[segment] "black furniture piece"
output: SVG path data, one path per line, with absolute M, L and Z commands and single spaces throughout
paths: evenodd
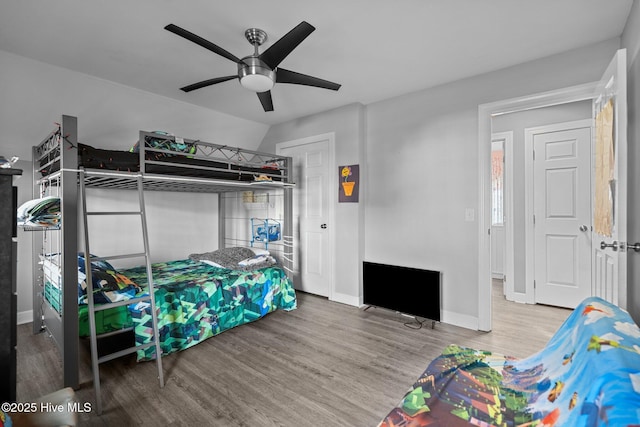
M 16 217 L 17 205 L 17 188 L 13 186 L 13 178 L 22 174 L 22 170 L 16 169 L 0 169 L 0 379 L 0 402 L 12 402 L 16 400 L 16 377 L 17 309 L 16 269 L 17 247 L 17 221 Z
M 432 327 L 441 320 L 441 272 L 393 265 L 382 264 L 363 261 L 363 304 L 370 306 L 375 306 L 392 310 L 413 317 L 421 317 L 432 320 Z

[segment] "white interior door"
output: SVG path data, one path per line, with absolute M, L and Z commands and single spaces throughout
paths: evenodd
M 296 186 L 293 192 L 294 237 L 298 251 L 294 259 L 294 282 L 297 289 L 322 296 L 330 297 L 332 286 L 330 251 L 329 190 L 330 167 L 329 152 L 330 145 L 328 138 L 322 138 L 314 141 L 302 141 L 295 145 L 285 144 L 286 146 L 279 145 L 278 150 L 280 155 L 293 157 L 294 180 Z
M 627 229 L 626 219 L 627 207 L 627 148 L 626 49 L 621 49 L 615 55 L 599 83 L 593 105 L 596 122 L 595 155 L 594 161 L 596 166 L 593 198 L 595 205 L 593 241 L 594 277 L 594 295 L 626 308 L 626 299 L 627 277 L 626 273 Z M 598 124 L 599 120 L 605 114 L 607 109 L 612 109 L 611 122 Z M 600 141 L 598 135 L 599 130 L 605 132 Z M 600 198 L 597 194 L 598 188 L 604 181 L 604 187 L 600 187 Z M 598 174 L 603 172 L 607 176 L 601 176 L 599 181 Z
M 534 264 L 535 302 L 563 307 L 574 308 L 585 298 L 591 295 L 591 133 L 592 120 L 585 120 L 526 130 L 532 141 L 534 152 L 533 156 L 534 212 L 533 222 L 534 238 Z

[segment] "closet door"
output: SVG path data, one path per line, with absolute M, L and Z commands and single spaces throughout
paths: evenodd
M 330 240 L 329 199 L 329 141 L 320 137 L 320 139 L 286 147 L 279 150 L 280 155 L 293 157 L 293 176 L 296 186 L 293 192 L 293 208 L 295 249 L 294 264 L 294 282 L 296 289 L 322 296 L 331 297 L 332 282 L 331 275 Z

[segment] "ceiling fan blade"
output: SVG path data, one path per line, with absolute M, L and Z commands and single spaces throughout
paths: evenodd
M 314 27 L 305 21 L 303 21 L 282 37 L 261 54 L 260 53 L 259 58 L 273 69 L 275 69 L 280 63 L 287 56 L 307 37 L 316 29 Z
M 213 85 L 219 83 L 234 79 L 239 77 L 236 75 L 221 77 L 210 79 L 189 85 L 180 89 L 185 92 L 189 92 L 198 89 Z
M 342 86 L 336 83 L 300 73 L 281 68 L 276 69 L 276 83 L 286 83 L 311 86 L 328 89 L 337 91 Z
M 273 111 L 273 105 L 271 93 L 270 91 L 266 91 L 264 92 L 257 92 L 258 97 L 262 105 L 265 112 Z
M 222 48 L 207 40 L 201 37 L 173 24 L 169 24 L 164 28 L 167 30 L 186 39 L 203 47 L 217 54 L 237 63 L 241 61 L 239 58 Z

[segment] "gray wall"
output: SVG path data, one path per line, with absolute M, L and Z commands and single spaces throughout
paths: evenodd
M 628 151 L 629 158 L 628 167 L 629 196 L 628 201 L 628 241 L 632 243 L 640 242 L 640 108 L 640 2 L 635 0 L 622 38 L 623 47 L 627 48 L 628 70 Z M 640 324 L 640 253 L 628 252 L 628 310 L 636 322 Z
M 469 208 L 478 213 L 478 105 L 598 80 L 619 46 L 619 39 L 609 41 L 401 97 L 368 105 L 367 156 L 369 193 L 366 206 L 365 237 L 365 259 L 443 271 L 443 321 L 475 329 L 478 319 L 478 248 L 479 242 L 477 220 L 467 221 L 465 213 Z M 387 228 L 390 233 L 379 233 Z M 373 173 L 384 170 L 384 174 Z
M 54 124 L 64 114 L 78 117 L 78 137 L 80 142 L 102 148 L 129 149 L 137 140 L 139 130 L 155 131 L 161 130 L 185 137 L 250 149 L 255 149 L 266 133 L 268 126 L 153 94 L 9 53 L 0 50 L 1 75 L 0 86 L 0 99 L 5 100 L 0 105 L 0 147 L 12 147 L 12 153 L 2 152 L 5 157 L 16 155 L 25 160 L 30 160 L 32 146 L 39 143 L 53 130 Z M 17 141 L 21 149 L 15 149 Z
M 443 271 L 443 321 L 476 329 L 478 322 L 478 182 L 478 105 L 598 80 L 621 43 L 618 38 L 528 63 L 379 102 L 365 106 L 350 106 L 271 127 L 259 149 L 270 150 L 278 143 L 328 132 L 336 132 L 337 164 L 364 163 L 362 175 L 364 197 L 358 206 L 337 206 L 341 240 L 334 247 L 338 268 L 336 272 L 340 293 L 360 298 L 359 260 L 365 260 Z M 465 219 L 467 210 L 471 210 L 475 217 L 469 222 Z M 355 231 L 346 227 L 356 225 Z
M 337 188 L 331 195 L 336 217 L 335 224 L 327 224 L 333 228 L 335 237 L 332 253 L 334 269 L 335 282 L 332 299 L 338 301 L 356 305 L 362 303 L 360 282 L 364 237 L 363 233 L 365 193 L 368 185 L 365 178 L 366 166 L 364 161 L 365 119 L 365 108 L 360 104 L 353 104 L 315 115 L 272 126 L 268 131 L 258 149 L 261 151 L 274 152 L 277 143 L 290 141 L 316 135 L 333 132 L 335 136 L 335 165 L 330 169 L 336 173 L 338 165 L 360 164 L 361 187 L 359 203 L 337 203 Z

